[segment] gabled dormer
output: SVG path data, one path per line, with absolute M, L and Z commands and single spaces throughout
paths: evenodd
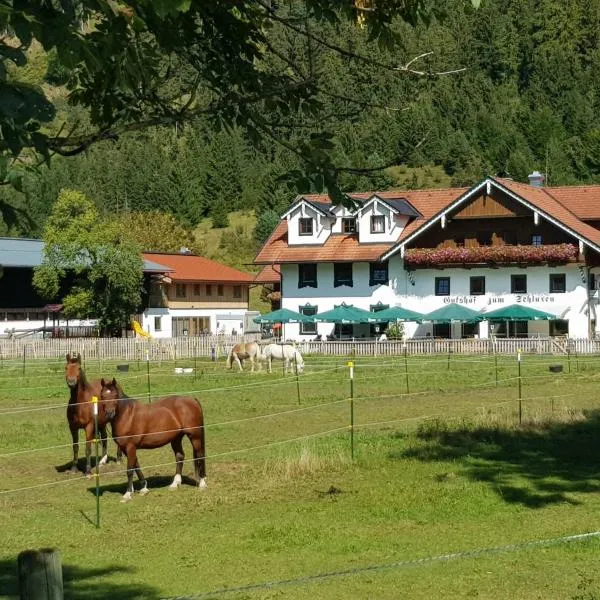
M 357 210 L 356 215 L 360 243 L 376 243 L 395 242 L 411 219 L 421 217 L 420 213 L 404 198 L 382 198 L 375 193 Z
M 282 219 L 286 219 L 288 224 L 288 245 L 299 245 L 322 244 L 327 240 L 332 230 L 334 218 L 329 211 L 331 203 L 319 202 L 300 197 L 296 201 L 288 211 L 282 215 Z

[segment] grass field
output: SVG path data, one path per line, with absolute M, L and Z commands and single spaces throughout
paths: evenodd
M 305 375 L 227 372 L 223 364 L 197 360 L 197 375 L 173 375 L 174 363 L 151 364 L 151 394 L 193 390 L 204 406 L 207 424 L 208 489 L 202 493 L 189 484 L 172 493 L 167 488 L 175 471 L 171 450 L 140 451 L 140 461 L 152 493 L 121 505 L 126 479 L 123 465 L 112 462 L 101 470 L 101 529 L 95 529 L 94 481 L 62 471 L 71 455 L 64 405 L 68 396 L 61 363 L 28 362 L 24 375 L 18 362 L 0 364 L 0 597 L 16 596 L 15 557 L 23 549 L 53 546 L 62 550 L 68 598 L 158 598 L 197 594 L 207 598 L 260 599 L 281 597 L 308 598 L 600 598 L 600 576 L 596 567 L 600 538 L 530 547 L 409 564 L 405 561 L 598 531 L 600 476 L 599 357 L 560 358 L 525 356 L 522 363 L 522 422 L 519 426 L 518 371 L 514 357 L 448 357 L 357 359 L 354 386 L 355 459 L 350 458 L 350 387 L 345 358 L 307 357 Z M 146 365 L 134 363 L 119 378 L 129 395 L 147 396 Z M 117 375 L 116 364 L 87 363 L 89 377 Z M 564 364 L 564 373 L 549 373 L 549 364 Z M 189 359 L 176 366 L 194 366 Z

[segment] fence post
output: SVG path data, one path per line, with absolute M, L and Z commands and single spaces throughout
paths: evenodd
M 150 364 L 149 349 L 147 349 L 146 352 L 147 375 L 147 386 L 148 402 L 151 403 L 151 394 L 150 373 Z
M 301 399 L 299 382 L 299 378 L 297 362 L 297 356 L 295 352 L 294 356 L 295 370 L 296 381 L 297 395 L 298 404 L 300 405 L 301 403 Z
M 23 348 L 22 373 L 24 375 L 25 375 L 26 361 L 26 346 L 24 343 Z
M 568 367 L 568 372 L 570 375 L 571 371 L 570 354 L 570 348 L 567 348 Z
M 518 389 L 519 411 L 519 424 L 523 423 L 522 422 L 522 390 L 521 367 L 521 351 L 519 348 L 517 357 L 518 359 Z
M 351 455 L 351 459 L 354 460 L 354 362 L 349 360 L 348 365 L 349 369 L 350 385 L 350 437 Z
M 496 351 L 494 354 L 495 362 L 495 382 L 497 388 L 498 386 L 498 359 Z
M 20 600 L 64 600 L 61 558 L 59 550 L 47 548 L 39 550 L 28 550 L 20 553 L 17 560 L 18 564 L 19 596 Z
M 406 340 L 403 345 L 404 360 L 405 366 L 406 389 L 406 394 L 410 394 L 409 383 L 409 374 L 408 370 L 407 353 L 407 349 Z
M 100 472 L 99 471 L 99 439 L 98 416 L 98 397 L 93 395 L 92 399 L 93 405 L 94 427 L 95 457 L 95 483 L 96 505 L 96 528 L 100 528 L 100 502 L 99 479 Z

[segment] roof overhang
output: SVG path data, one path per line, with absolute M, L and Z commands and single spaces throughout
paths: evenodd
M 383 198 L 376 194 L 374 194 L 358 208 L 356 212 L 361 212 L 367 209 L 373 204 L 378 203 L 382 204 L 394 214 L 398 215 L 399 214 L 411 217 L 420 217 L 421 215 L 410 203 L 406 198 L 402 197 L 391 199 Z M 394 204 L 394 201 L 400 202 L 402 208 Z
M 446 220 L 448 214 L 453 211 L 462 204 L 474 198 L 485 187 L 486 193 L 490 193 L 491 188 L 494 187 L 532 211 L 535 215 L 539 215 L 557 227 L 568 233 L 574 237 L 581 243 L 600 253 L 600 247 L 547 213 L 529 201 L 523 198 L 494 179 L 488 177 L 464 193 L 442 210 L 435 215 L 412 233 L 400 242 L 394 245 L 391 249 L 381 256 L 381 260 L 387 260 L 398 253 L 403 253 L 405 246 L 435 224 Z
M 304 204 L 305 205 L 315 211 L 324 216 L 330 216 L 329 212 L 324 210 L 319 206 L 302 196 L 298 196 L 296 199 L 287 211 L 281 215 L 281 219 L 285 219 L 300 206 Z

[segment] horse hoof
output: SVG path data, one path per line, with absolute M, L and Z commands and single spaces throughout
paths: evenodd
M 86 479 L 91 479 L 92 477 L 92 473 L 87 471 L 85 475 Z
M 125 503 L 130 501 L 132 500 L 132 496 L 131 492 L 128 491 L 123 495 L 121 499 L 121 503 Z
M 108 463 L 108 455 L 104 455 L 101 459 L 99 463 L 100 466 L 102 466 Z
M 201 478 L 199 482 L 198 487 L 199 490 L 208 488 L 207 487 L 207 484 L 205 478 Z
M 144 486 L 139 492 L 140 495 L 143 496 L 147 495 L 149 492 L 149 488 L 146 486 Z

